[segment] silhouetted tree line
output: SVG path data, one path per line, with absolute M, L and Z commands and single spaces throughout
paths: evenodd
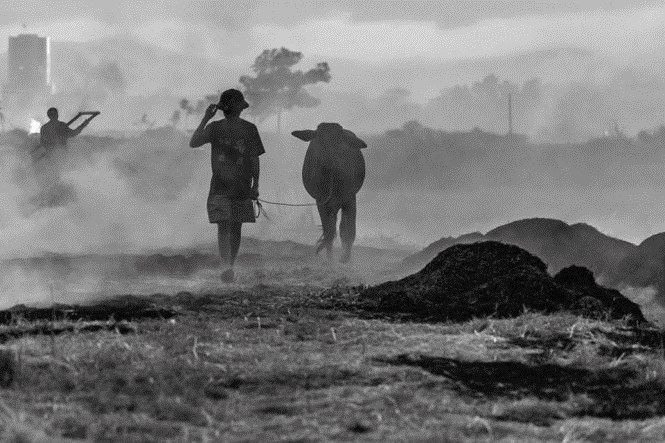
M 652 145 L 661 146 L 665 147 L 665 125 L 662 125 L 657 128 L 652 130 L 643 130 L 639 131 L 637 137 L 640 142 L 645 145 Z
M 508 129 L 508 94 L 512 95 L 513 113 L 513 126 L 516 132 L 528 134 L 535 140 L 554 143 L 582 143 L 589 139 L 603 135 L 611 136 L 621 132 L 635 133 L 646 126 L 654 126 L 660 124 L 665 106 L 665 95 L 659 92 L 665 90 L 665 81 L 640 76 L 630 71 L 618 73 L 604 84 L 578 83 L 559 85 L 544 83 L 540 78 L 533 78 L 521 84 L 501 79 L 492 74 L 469 85 L 458 85 L 442 90 L 439 96 L 420 106 L 416 105 L 412 115 L 426 125 L 468 131 L 475 126 L 494 133 L 505 133 Z
M 430 128 L 417 121 L 409 121 L 399 128 L 386 131 L 377 135 L 359 134 L 369 144 L 364 153 L 367 165 L 366 190 L 402 189 L 407 188 L 431 191 L 468 189 L 501 186 L 533 187 L 558 185 L 603 186 L 654 186 L 660 184 L 665 173 L 665 126 L 643 131 L 633 138 L 619 132 L 588 140 L 583 143 L 534 143 L 522 135 L 497 134 L 479 129 L 451 132 Z M 200 164 L 186 149 L 187 135 L 174 127 L 148 128 L 152 122 L 146 115 L 142 124 L 146 129 L 140 136 L 124 139 L 83 136 L 74 140 L 69 148 L 72 155 L 83 158 L 105 152 L 113 157 L 113 165 L 139 195 L 155 187 L 163 191 L 158 198 L 171 199 L 184 189 Z M 300 186 L 299 174 L 305 150 L 294 140 L 275 157 L 284 161 L 266 164 L 266 172 L 270 172 L 270 181 L 277 185 L 286 180 L 289 186 Z M 0 145 L 12 147 L 24 155 L 31 151 L 31 140 L 25 130 L 15 129 L 0 134 Z M 265 146 L 275 146 L 278 142 L 276 134 L 266 133 Z
M 543 91 L 543 86 L 540 79 L 534 78 L 525 82 L 521 85 L 505 80 L 501 81 L 496 75 L 492 74 L 470 85 L 458 85 L 443 90 L 440 95 L 431 101 L 427 107 L 427 111 L 446 123 L 448 127 L 459 128 L 464 128 L 470 125 L 494 132 L 508 132 L 508 95 L 512 95 L 514 126 L 520 132 L 525 132 L 536 125 L 536 110 L 540 108 Z
M 492 177 L 495 182 L 510 178 L 509 174 L 493 174 L 485 168 L 491 167 L 505 170 L 520 152 L 526 152 L 527 138 L 520 135 L 500 135 L 484 131 L 477 128 L 469 132 L 447 132 L 426 127 L 417 121 L 408 121 L 402 128 L 388 131 L 378 136 L 367 136 L 368 147 L 366 154 L 369 173 L 368 186 L 379 189 L 394 187 L 413 186 L 435 190 L 465 187 L 475 184 L 477 179 Z
M 591 139 L 583 143 L 532 143 L 526 136 L 489 133 L 478 128 L 465 132 L 448 132 L 429 128 L 416 121 L 410 121 L 398 129 L 387 131 L 380 135 L 365 137 L 369 147 L 366 152 L 368 168 L 368 188 L 381 189 L 410 187 L 434 190 L 496 186 L 534 186 L 559 184 L 582 185 L 634 185 L 653 174 L 655 184 L 665 172 L 665 126 L 652 131 L 643 131 L 634 139 L 619 132 Z

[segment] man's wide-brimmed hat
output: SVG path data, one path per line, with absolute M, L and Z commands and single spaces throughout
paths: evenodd
M 249 107 L 249 104 L 245 100 L 242 92 L 236 89 L 228 89 L 222 93 L 218 105 L 217 103 L 218 108 L 224 111 L 228 111 L 236 107 L 240 109 L 245 109 Z

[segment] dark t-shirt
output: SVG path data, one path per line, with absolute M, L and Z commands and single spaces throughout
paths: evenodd
M 67 139 L 76 136 L 75 131 L 68 126 L 64 122 L 56 120 L 52 120 L 42 125 L 40 132 L 40 141 L 42 146 L 47 147 L 59 146 L 63 147 L 67 145 Z
M 257 157 L 265 153 L 261 138 L 255 125 L 245 120 L 238 118 L 236 119 L 225 119 L 212 122 L 205 127 L 202 135 L 203 143 L 211 143 L 211 166 L 213 175 L 210 192 L 212 194 L 234 197 L 245 197 L 251 187 L 252 175 L 251 157 Z

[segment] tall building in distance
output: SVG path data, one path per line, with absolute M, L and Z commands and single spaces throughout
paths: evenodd
M 8 106 L 26 104 L 48 97 L 52 94 L 51 71 L 51 61 L 50 38 L 32 34 L 21 34 L 9 38 L 8 47 L 8 64 L 7 83 L 4 88 L 3 98 Z
M 51 88 L 51 62 L 50 37 L 41 37 L 35 34 L 21 34 L 14 37 L 9 37 L 8 52 L 8 77 L 7 89 L 11 91 L 22 92 L 26 92 L 31 91 L 37 93 L 50 92 Z

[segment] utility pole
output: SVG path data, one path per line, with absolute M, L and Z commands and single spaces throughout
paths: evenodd
M 508 96 L 508 134 L 511 135 L 513 134 L 512 115 L 512 93 L 509 93 Z

